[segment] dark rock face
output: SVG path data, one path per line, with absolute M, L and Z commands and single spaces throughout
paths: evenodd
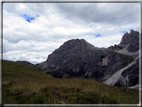
M 135 52 L 139 50 L 139 32 L 132 30 L 131 29 L 130 33 L 128 33 L 124 34 L 122 39 L 120 43 L 120 45 L 125 45 L 130 44 L 128 48 L 128 51 L 133 52 Z
M 139 59 L 137 59 L 136 62 L 136 64 L 135 64 L 129 68 L 125 70 L 122 74 L 122 76 L 126 78 L 127 77 L 129 81 L 127 81 L 127 85 L 129 86 L 133 86 L 138 83 L 139 83 Z
M 124 34 L 120 43 L 122 45 L 126 45 L 130 43 L 133 43 L 139 41 L 139 32 L 132 30 L 131 29 L 130 33 L 126 33 Z
M 53 63 L 53 65 L 66 67 L 67 64 L 67 67 L 73 66 L 78 63 L 82 61 L 83 62 L 87 62 L 87 61 L 92 59 L 91 57 L 93 57 L 93 55 L 99 53 L 96 49 L 95 51 L 95 47 L 92 45 L 88 43 L 84 40 L 83 39 L 81 40 L 77 39 L 75 40 L 71 40 L 64 43 L 60 48 L 56 50 L 50 55 L 49 56 L 46 62 L 50 65 L 52 65 Z M 89 57 L 87 57 L 88 55 Z M 73 63 L 70 63 L 71 62 Z M 71 64 L 68 64 L 69 63 Z
M 139 49 L 139 43 L 137 42 L 132 42 L 134 43 L 130 43 L 129 47 L 127 48 L 129 52 L 137 52 Z
M 113 46 L 108 47 L 108 49 L 113 50 L 120 50 L 124 48 L 124 46 L 115 45 Z

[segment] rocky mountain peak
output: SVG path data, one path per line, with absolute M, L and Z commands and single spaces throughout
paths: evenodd
M 132 30 L 131 29 L 130 33 L 125 33 L 122 38 L 120 44 L 121 45 L 126 45 L 130 43 L 134 43 L 139 41 L 139 32 Z
M 135 30 L 131 29 L 130 34 L 138 34 L 138 31 L 133 31 Z
M 69 40 L 62 45 L 61 47 L 64 46 L 69 45 L 67 46 L 72 46 L 73 47 L 80 44 L 86 44 L 87 42 L 83 39 L 79 40 L 81 39 L 72 39 L 70 40 Z
M 127 49 L 129 52 L 135 52 L 139 50 L 139 32 L 137 31 L 131 30 L 130 33 L 126 33 L 124 34 L 120 43 L 120 45 L 129 45 Z
M 58 66 L 65 65 L 65 62 L 66 64 L 69 60 L 70 63 L 75 62 L 77 58 L 82 58 L 80 59 L 86 60 L 86 57 L 93 55 L 93 51 L 94 52 L 98 50 L 91 44 L 86 41 L 87 40 L 81 39 L 73 39 L 71 40 L 70 40 L 66 42 L 57 49 L 56 50 L 52 52 L 53 53 L 49 55 L 46 61 L 49 65 L 54 65 Z M 57 58 L 58 56 L 58 60 Z
M 61 45 L 59 49 L 62 48 L 70 47 L 71 48 L 77 47 L 80 48 L 94 48 L 94 46 L 86 41 L 85 39 L 72 39 L 66 42 L 62 45 Z
M 73 54 L 71 55 L 76 54 L 77 55 L 82 53 L 86 51 L 90 52 L 89 51 L 89 50 L 93 50 L 94 52 L 95 47 L 91 44 L 86 41 L 87 40 L 81 39 L 72 39 L 70 40 L 69 40 L 62 45 L 57 49 L 55 51 L 54 50 L 52 54 L 55 54 L 60 56 L 64 55 L 68 55 Z
M 122 38 L 120 44 L 108 47 L 108 49 L 113 50 L 119 50 L 123 49 L 124 50 L 123 48 L 125 47 L 127 51 L 132 52 L 137 52 L 139 49 L 139 32 L 132 30 L 131 29 L 130 33 L 125 33 Z

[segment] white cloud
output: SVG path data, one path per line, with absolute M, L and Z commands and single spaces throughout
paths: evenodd
M 93 4 L 89 3 L 81 4 L 68 4 L 36 3 L 4 3 L 3 12 L 3 53 L 4 59 L 11 60 L 25 60 L 29 61 L 33 63 L 39 63 L 46 60 L 49 54 L 50 54 L 61 45 L 65 42 L 70 39 L 83 38 L 92 44 L 97 47 L 107 47 L 111 45 L 118 44 L 123 36 L 123 32 L 125 31 L 129 32 L 130 29 L 139 30 L 139 20 L 137 20 L 139 17 L 139 5 L 135 4 L 119 4 L 118 9 L 116 4 Z M 30 23 L 24 19 L 25 18 L 20 16 L 25 14 L 36 19 Z M 99 33 L 100 37 L 96 37 Z
M 24 60 L 29 61 L 33 63 L 38 63 L 46 60 L 47 56 L 52 53 L 55 49 L 59 48 L 59 44 L 60 45 L 63 43 L 59 43 L 51 41 L 44 41 L 40 42 L 34 41 L 27 41 L 23 40 L 18 42 L 19 43 L 9 43 L 7 40 L 3 39 L 3 51 L 4 53 L 3 58 L 6 59 L 15 61 L 18 60 L 22 60 L 22 61 Z
M 39 53 L 24 51 L 8 51 L 6 54 L 5 52 L 4 59 L 15 61 L 19 60 L 22 61 L 28 61 L 34 64 L 39 63 L 45 61 L 46 58 L 48 57 L 45 55 L 50 53 L 45 53 L 41 52 L 43 53 Z

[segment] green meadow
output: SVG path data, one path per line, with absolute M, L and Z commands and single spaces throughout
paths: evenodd
M 11 62 L 3 60 L 2 63 L 2 103 L 5 104 L 138 104 L 139 102 L 139 91 L 134 89 L 124 88 L 120 87 L 110 86 L 103 84 L 91 79 L 81 79 L 61 78 L 55 78 L 49 75 L 28 66 L 27 66 L 13 62 Z

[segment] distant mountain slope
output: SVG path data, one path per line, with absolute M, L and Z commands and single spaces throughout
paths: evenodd
M 120 77 L 118 78 L 124 78 L 124 82 L 120 81 L 122 79 L 117 79 L 113 85 L 127 87 L 137 85 L 139 82 L 139 67 L 135 65 L 140 65 L 139 64 L 139 60 L 135 58 L 139 55 L 138 49 L 139 43 L 139 32 L 132 30 L 130 31 L 132 32 L 124 34 L 121 41 L 119 45 L 112 46 L 106 49 L 104 48 L 99 48 L 95 47 L 83 39 L 79 40 L 80 39 L 73 39 L 66 42 L 61 46 L 50 54 L 47 59 L 47 60 L 41 63 L 35 65 L 36 68 L 43 71 L 48 74 L 50 74 L 55 77 L 62 78 L 89 78 L 97 80 L 97 81 L 106 83 L 111 86 L 111 82 L 104 82 L 106 81 L 113 77 L 113 75 L 116 75 L 116 73 L 122 71 L 121 75 L 119 75 Z M 129 64 L 136 60 L 138 60 L 133 64 Z M 130 73 L 126 70 L 129 69 L 131 68 Z M 135 66 L 135 68 L 131 67 Z M 128 82 L 126 85 L 126 81 Z M 125 76 L 123 75 L 122 74 L 125 74 Z M 131 82 L 134 81 L 136 82 Z
M 16 63 L 17 63 L 29 66 L 34 68 L 34 64 L 31 63 L 27 61 L 16 61 Z
M 9 78 L 16 78 L 14 79 L 19 78 L 23 79 L 22 78 L 24 79 L 25 78 L 37 78 L 35 79 L 44 78 L 55 78 L 49 75 L 45 75 L 43 72 L 31 67 L 23 65 L 24 64 L 20 64 L 15 62 L 2 60 L 2 72 L 3 80 L 7 78 L 11 79 Z

